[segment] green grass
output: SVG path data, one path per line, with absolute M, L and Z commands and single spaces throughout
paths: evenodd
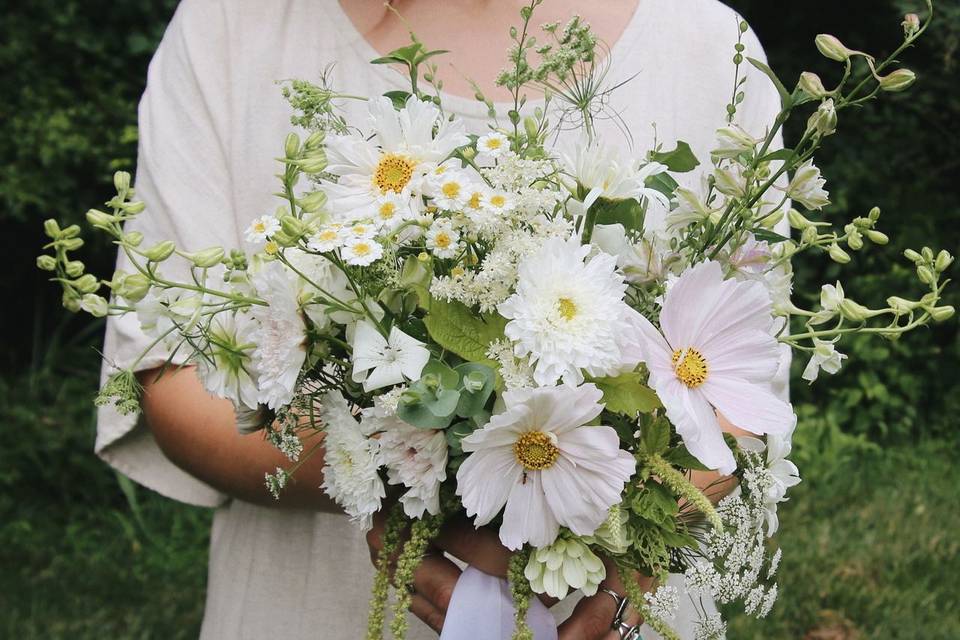
M 195 639 L 202 614 L 210 512 L 175 503 L 118 478 L 92 454 L 93 424 L 89 400 L 95 381 L 91 375 L 91 357 L 60 359 L 75 363 L 76 368 L 44 373 L 45 367 L 0 381 L 0 414 L 5 435 L 0 460 L 0 637 L 59 639 Z M 806 478 L 782 507 L 780 543 L 785 552 L 780 575 L 781 597 L 769 620 L 733 619 L 728 637 L 820 640 L 960 638 L 960 512 L 957 495 L 960 467 L 953 462 L 954 445 L 932 442 L 882 451 L 842 436 L 824 440 L 810 437 L 801 429 L 796 457 Z

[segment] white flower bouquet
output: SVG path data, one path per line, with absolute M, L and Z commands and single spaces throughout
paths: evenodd
M 280 208 L 251 222 L 247 250 L 214 247 L 193 253 L 122 227 L 143 210 L 125 173 L 115 175 L 116 196 L 86 219 L 117 243 L 135 269 L 102 281 L 69 255 L 82 245 L 79 228 L 46 221 L 50 253 L 37 260 L 63 286 L 65 307 L 99 316 L 136 313 L 143 331 L 175 362 L 193 364 L 209 392 L 234 402 L 241 430 L 261 430 L 293 463 L 266 478 L 271 492 L 279 493 L 304 457 L 304 436 L 323 431 L 324 490 L 364 528 L 381 509 L 390 511 L 367 637 L 381 637 L 393 556 L 397 556 L 394 635 L 403 636 L 413 570 L 446 519 L 461 514 L 495 530 L 514 556 L 509 573 L 517 612 L 516 637 L 530 637 L 524 618 L 531 594 L 595 593 L 605 574 L 604 555 L 621 570 L 633 606 L 666 638 L 681 594 L 671 586 L 646 595 L 629 576 L 684 573 L 686 596 L 741 603 L 748 613 L 764 616 L 777 596 L 772 580 L 780 554 L 766 557 L 766 538 L 777 529 L 776 508 L 800 477 L 787 457 L 796 415 L 773 387 L 784 344 L 810 356 L 805 379 L 841 368 L 840 340 L 855 332 L 891 338 L 954 313 L 939 303 L 950 254 L 908 250 L 924 292 L 914 299 L 892 296 L 882 308 L 869 308 L 847 296 L 839 284 L 823 286 L 819 309 L 801 309 L 790 302 L 791 256 L 813 250 L 843 264 L 867 242 L 888 242 L 877 228 L 879 208 L 836 229 L 818 214 L 830 201 L 812 157 L 845 110 L 912 83 L 911 71 L 891 68 L 897 55 L 919 38 L 930 23 L 908 15 L 902 45 L 885 61 L 847 48 L 831 35 L 817 37 L 817 48 L 843 70 L 833 89 L 806 72 L 792 91 L 735 43 L 737 78 L 709 159 L 697 159 L 682 140 L 638 154 L 599 138 L 594 124 L 609 90 L 599 44 L 585 22 L 544 25 L 545 45 L 529 37 L 535 0 L 523 10 L 508 68 L 497 81 L 513 93 L 515 107 L 501 123 L 492 106 L 488 132 L 469 136 L 462 122 L 444 114 L 432 52 L 417 40 L 373 63 L 402 65 L 411 77 L 410 91 L 367 97 L 344 96 L 328 85 L 295 81 L 284 89 L 308 135 L 289 134 L 284 146 Z M 744 63 L 756 66 L 777 86 L 783 109 L 761 136 L 737 126 Z M 110 378 L 97 400 L 129 413 L 139 409 L 134 362 Z M 711 491 L 692 482 L 689 472 L 711 470 L 738 476 L 741 490 L 713 504 Z M 771 148 L 783 123 L 806 110 L 812 112 L 803 136 L 792 149 Z M 710 162 L 702 190 L 682 189 L 673 177 L 702 163 Z M 348 122 L 337 109 L 345 100 L 367 100 L 369 123 Z M 707 615 L 699 626 L 703 638 L 722 635 L 723 620 Z M 554 133 L 578 128 L 578 143 L 555 149 Z M 721 418 L 762 438 L 734 438 L 722 431 Z M 546 106 L 526 109 L 527 89 L 544 92 Z M 778 233 L 785 219 L 797 234 Z

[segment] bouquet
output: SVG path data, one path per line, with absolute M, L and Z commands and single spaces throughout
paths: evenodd
M 777 529 L 776 506 L 800 477 L 787 457 L 796 415 L 772 387 L 783 344 L 809 358 L 803 378 L 838 372 L 845 357 L 837 348 L 851 334 L 876 334 L 889 340 L 955 312 L 940 301 L 951 256 L 945 251 L 907 251 L 923 292 L 871 308 L 849 296 L 839 283 L 823 285 L 817 309 L 801 309 L 790 301 L 792 256 L 815 251 L 842 265 L 867 243 L 884 245 L 877 208 L 840 226 L 821 216 L 830 199 L 813 156 L 846 110 L 911 85 L 915 76 L 894 61 L 930 24 L 908 14 L 901 46 L 884 61 L 848 48 L 833 36 L 820 35 L 815 46 L 840 67 L 833 87 L 805 72 L 792 90 L 738 41 L 733 48 L 736 79 L 709 158 L 697 158 L 682 140 L 640 152 L 619 149 L 596 134 L 608 92 L 602 46 L 584 21 L 544 25 L 542 43 L 530 35 L 536 0 L 522 10 L 507 68 L 496 82 L 512 92 L 514 105 L 503 122 L 477 86 L 477 98 L 490 106 L 489 131 L 477 137 L 444 111 L 434 57 L 442 53 L 414 40 L 373 64 L 399 64 L 410 74 L 410 89 L 379 96 L 346 96 L 327 83 L 290 82 L 283 89 L 307 135 L 289 134 L 283 146 L 280 207 L 249 225 L 246 249 L 214 247 L 192 253 L 123 228 L 144 209 L 124 172 L 115 174 L 116 195 L 86 220 L 115 241 L 134 268 L 105 280 L 87 272 L 70 254 L 82 246 L 79 227 L 45 222 L 50 242 L 37 264 L 62 285 L 64 306 L 98 316 L 136 314 L 142 329 L 173 361 L 192 364 L 209 392 L 234 402 L 240 430 L 261 432 L 292 461 L 265 480 L 277 495 L 306 458 L 321 450 L 325 458 L 323 489 L 363 528 L 385 509 L 386 534 L 372 599 L 368 638 L 382 637 L 391 582 L 398 589 L 391 632 L 404 636 L 413 570 L 446 520 L 460 514 L 494 530 L 513 553 L 509 574 L 516 612 L 516 638 L 531 637 L 525 615 L 533 594 L 595 593 L 606 575 L 602 555 L 612 560 L 626 580 L 630 603 L 667 639 L 680 597 L 740 603 L 748 613 L 764 617 L 776 598 L 775 574 L 781 552 L 768 553 L 767 538 Z M 746 63 L 761 69 L 780 93 L 782 110 L 761 136 L 736 125 Z M 139 410 L 136 362 L 112 375 L 96 399 L 129 413 Z M 691 471 L 735 474 L 740 489 L 716 502 L 715 491 L 692 482 Z M 791 149 L 772 148 L 787 118 L 809 113 L 804 134 Z M 630 577 L 639 573 L 663 581 L 669 572 L 684 574 L 683 590 L 665 585 L 648 594 Z M 347 100 L 366 100 L 371 124 L 349 122 L 339 110 Z M 702 190 L 680 187 L 674 176 L 708 162 Z M 725 622 L 708 614 L 699 622 L 699 638 L 721 637 Z M 559 129 L 577 129 L 577 145 L 553 145 Z M 758 437 L 725 435 L 719 416 Z M 544 93 L 545 106 L 527 109 L 527 90 Z

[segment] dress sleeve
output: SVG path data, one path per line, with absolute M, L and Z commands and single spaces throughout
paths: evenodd
M 746 69 L 747 81 L 745 87 L 746 97 L 738 117 L 739 124 L 750 134 L 757 137 L 766 135 L 781 109 L 781 97 L 769 78 L 745 60 L 742 68 Z M 780 344 L 781 354 L 779 367 L 773 383 L 774 390 L 783 400 L 789 400 L 790 371 L 792 359 L 792 351 L 788 345 Z M 747 32 L 744 42 L 746 48 L 745 55 L 767 63 L 767 57 L 759 40 L 751 29 Z M 774 230 L 778 233 L 789 238 L 791 229 L 785 215 Z M 783 148 L 784 144 L 781 128 L 769 150 L 775 151 Z M 789 180 L 784 174 L 776 184 L 781 188 L 785 188 Z M 781 277 L 792 277 L 792 269 L 787 273 L 777 275 Z M 789 199 L 783 206 L 785 212 L 790 206 Z
M 179 6 L 149 66 L 147 85 L 139 105 L 139 146 L 135 186 L 138 198 L 146 203 L 146 210 L 127 226 L 144 234 L 143 247 L 171 238 L 180 249 L 195 250 L 213 245 L 235 246 L 238 242 L 237 224 L 233 216 L 228 127 L 230 115 L 229 43 L 221 6 L 209 0 L 185 0 Z M 166 496 L 194 505 L 217 506 L 227 497 L 178 468 L 164 456 L 141 417 L 120 415 L 111 405 L 98 409 L 95 451 L 106 462 L 135 481 Z M 101 384 L 117 369 L 130 367 L 151 341 L 140 329 L 135 313 L 107 321 Z M 153 368 L 165 362 L 170 354 L 157 347 L 135 365 L 137 370 Z M 190 272 L 174 258 L 162 264 L 163 275 L 179 280 Z M 132 271 L 121 251 L 116 268 Z M 181 363 L 187 354 L 178 354 L 172 362 Z

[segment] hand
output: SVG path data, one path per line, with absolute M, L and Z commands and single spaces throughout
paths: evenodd
M 598 591 L 595 595 L 582 598 L 577 604 L 569 618 L 559 626 L 559 640 L 620 640 L 620 634 L 612 628 L 612 622 L 617 610 L 617 604 L 608 593 Z M 603 560 L 606 570 L 606 577 L 601 586 L 621 595 L 626 593 L 616 565 L 605 556 Z M 624 621 L 629 625 L 638 625 L 643 622 L 634 607 L 629 607 Z M 645 592 L 653 586 L 653 579 L 643 576 L 637 576 Z

